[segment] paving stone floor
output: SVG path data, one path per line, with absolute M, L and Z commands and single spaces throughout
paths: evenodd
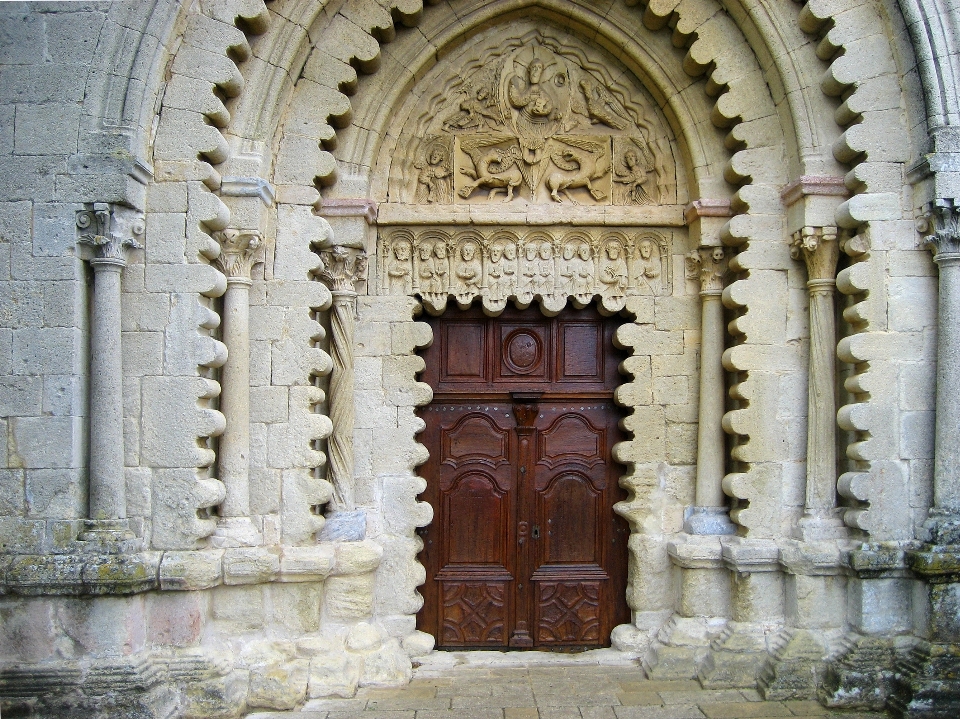
M 415 669 L 413 681 L 406 687 L 395 689 L 361 688 L 354 698 L 311 700 L 299 712 L 259 712 L 248 715 L 247 719 L 761 719 L 787 717 L 865 719 L 879 719 L 886 714 L 830 711 L 814 701 L 765 701 L 752 689 L 705 690 L 695 681 L 659 681 L 646 679 L 640 667 L 616 652 L 602 650 L 580 654 L 468 652 L 434 652 Z

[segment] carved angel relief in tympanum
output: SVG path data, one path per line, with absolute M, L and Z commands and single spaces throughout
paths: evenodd
M 462 66 L 451 65 L 440 91 L 422 101 L 427 109 L 404 128 L 391 168 L 391 202 L 441 205 L 490 201 L 598 205 L 653 205 L 676 203 L 675 165 L 668 138 L 645 93 L 619 80 L 600 62 L 592 61 L 572 40 L 562 41 L 539 29 L 505 39 L 493 35 L 487 44 Z

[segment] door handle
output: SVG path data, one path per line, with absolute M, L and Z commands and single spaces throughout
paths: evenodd
M 532 529 L 531 535 L 533 539 L 539 539 L 540 537 L 540 529 L 538 525 L 534 525 Z

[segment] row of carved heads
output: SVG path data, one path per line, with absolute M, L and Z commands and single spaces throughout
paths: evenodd
M 487 236 L 472 231 L 453 233 L 436 230 L 418 232 L 397 228 L 381 237 L 381 289 L 385 294 L 418 295 L 435 311 L 442 311 L 451 295 L 460 307 L 467 307 L 479 296 L 487 309 L 500 310 L 511 298 L 522 308 L 538 297 L 546 309 L 559 310 L 571 299 L 576 306 L 585 306 L 597 295 L 610 311 L 622 309 L 627 297 L 639 295 L 664 295 L 670 292 L 669 243 L 664 236 L 650 231 L 632 235 L 616 232 L 593 236 L 582 233 L 554 236 L 541 232 L 532 232 L 522 237 L 504 231 Z

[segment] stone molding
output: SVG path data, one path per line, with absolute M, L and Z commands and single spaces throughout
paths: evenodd
M 220 189 L 220 195 L 227 197 L 258 197 L 266 207 L 272 207 L 276 202 L 276 190 L 270 182 L 260 177 L 242 177 L 226 176 L 221 178 Z
M 731 200 L 721 199 L 702 198 L 693 201 L 685 206 L 684 211 L 684 217 L 687 224 L 691 224 L 702 218 L 726 218 L 733 217 L 735 213 L 732 208 Z
M 781 199 L 785 206 L 789 207 L 795 204 L 807 196 L 820 196 L 849 197 L 850 193 L 846 187 L 844 178 L 835 176 L 811 175 L 804 175 L 786 185 L 781 192 Z
M 487 310 L 502 311 L 510 299 L 523 308 L 538 299 L 547 310 L 559 311 L 571 300 L 576 307 L 587 306 L 597 294 L 608 312 L 624 309 L 628 297 L 668 295 L 671 290 L 671 236 L 660 232 L 633 229 L 605 230 L 533 228 L 523 232 L 467 229 L 455 232 L 441 228 L 382 228 L 378 243 L 380 293 L 419 296 L 433 312 L 443 312 L 451 295 L 460 307 L 467 307 L 478 296 Z
M 318 214 L 325 217 L 361 217 L 365 219 L 368 225 L 373 225 L 377 222 L 378 214 L 378 203 L 372 199 L 360 198 L 321 198 L 317 205 Z
M 203 590 L 222 585 L 244 585 L 277 582 L 316 582 L 334 576 L 365 574 L 379 567 L 382 551 L 376 543 L 367 540 L 345 544 L 338 542 L 323 542 L 310 546 L 216 548 L 187 551 L 144 551 L 128 554 L 81 551 L 69 554 L 0 556 L 0 595 L 33 596 L 114 596 L 136 594 L 155 590 L 174 591 Z

